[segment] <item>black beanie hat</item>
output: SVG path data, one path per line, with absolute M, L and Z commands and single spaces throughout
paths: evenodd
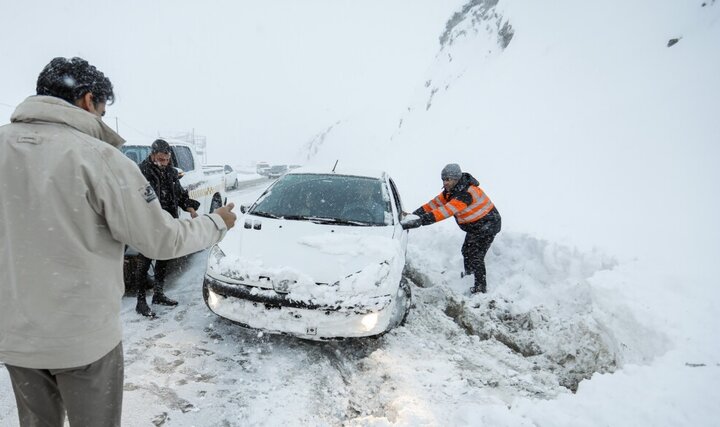
M 157 139 L 152 143 L 151 150 L 152 148 L 152 153 L 159 153 L 157 152 L 169 153 L 171 152 L 171 148 L 169 144 L 169 143 L 162 139 Z

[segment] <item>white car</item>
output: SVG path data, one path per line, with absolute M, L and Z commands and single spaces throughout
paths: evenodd
M 258 162 L 256 165 L 256 173 L 260 175 L 266 175 L 270 167 L 270 164 L 266 162 Z
M 267 174 L 268 178 L 273 179 L 279 178 L 280 177 L 285 174 L 289 170 L 288 165 L 273 165 L 268 169 Z
M 211 169 L 217 171 L 217 173 L 222 173 L 223 178 L 225 190 L 227 191 L 238 188 L 239 184 L 237 175 L 237 171 L 233 169 L 230 165 L 204 165 L 203 168 L 207 169 Z
M 226 190 L 237 189 L 239 185 L 239 183 L 237 175 L 237 171 L 233 169 L 230 165 L 224 165 L 225 183 Z
M 225 239 L 210 250 L 203 287 L 204 301 L 214 313 L 244 326 L 269 332 L 293 335 L 304 339 L 319 340 L 379 335 L 402 323 L 411 307 L 410 287 L 402 278 L 408 232 L 400 222 L 403 210 L 396 186 L 385 172 L 309 170 L 301 168 L 289 172 L 278 179 L 249 208 L 241 207 L 245 215 L 238 219 L 239 231 L 228 233 Z

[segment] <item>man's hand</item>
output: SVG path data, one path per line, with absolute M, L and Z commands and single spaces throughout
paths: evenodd
M 235 213 L 231 212 L 234 207 L 234 203 L 230 203 L 217 209 L 212 213 L 218 214 L 223 219 L 229 231 L 234 225 L 237 217 Z
M 191 218 L 195 218 L 199 216 L 198 215 L 195 209 L 190 207 L 190 208 L 185 209 L 189 214 L 190 212 Z

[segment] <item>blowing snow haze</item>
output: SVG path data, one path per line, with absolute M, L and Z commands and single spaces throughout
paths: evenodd
M 98 65 L 114 82 L 117 98 L 104 119 L 128 140 L 152 140 L 159 135 L 194 132 L 208 138 L 208 163 L 242 164 L 254 161 L 331 164 L 372 164 L 392 172 L 409 206 L 419 206 L 441 187 L 437 174 L 445 163 L 456 162 L 476 176 L 503 213 L 505 228 L 588 248 L 596 247 L 622 257 L 649 256 L 691 272 L 713 263 L 720 251 L 718 171 L 720 123 L 716 118 L 720 88 L 719 5 L 713 0 L 690 2 L 617 1 L 589 4 L 566 1 L 525 3 L 513 1 L 282 2 L 218 2 L 211 7 L 189 2 L 124 3 L 120 5 L 73 0 L 45 3 L 40 10 L 20 2 L 4 5 L 4 26 L 9 33 L 24 34 L 22 43 L 4 44 L 0 107 L 7 119 L 16 104 L 33 92 L 38 73 L 51 57 L 79 55 Z M 107 16 L 101 36 L 91 37 L 75 26 L 55 31 L 57 21 L 92 19 Z M 35 31 L 22 29 L 32 21 Z
M 413 304 L 407 324 L 374 341 L 321 345 L 244 330 L 209 313 L 199 294 L 206 260 L 197 256 L 173 285 L 182 306 L 150 324 L 135 315 L 133 298 L 122 299 L 126 354 L 124 420 L 129 425 L 297 425 L 400 426 L 433 425 L 551 426 L 604 425 L 717 425 L 720 372 L 717 308 L 720 286 L 720 167 L 720 2 L 660 0 L 585 2 L 569 0 L 523 2 L 516 0 L 216 1 L 212 5 L 170 0 L 116 3 L 69 0 L 4 3 L 0 23 L 16 41 L 1 46 L 0 112 L 8 119 L 15 106 L 34 91 L 37 74 L 53 56 L 81 56 L 102 70 L 114 83 L 117 98 L 104 120 L 128 140 L 151 142 L 160 134 L 193 132 L 208 138 L 208 163 L 239 165 L 261 160 L 331 167 L 335 162 L 387 170 L 396 181 L 406 211 L 411 211 L 441 191 L 440 169 L 454 162 L 475 176 L 503 216 L 503 228 L 488 255 L 488 295 L 469 295 L 468 278 L 460 279 L 462 234 L 452 220 L 410 231 L 405 277 L 412 282 Z M 0 425 L 16 425 L 15 407 L 8 375 L 0 368 Z M 230 193 L 236 205 L 252 203 L 263 186 Z
M 720 178 L 718 171 L 720 122 L 715 119 L 720 91 L 720 67 L 719 6 L 714 2 L 618 2 L 594 4 L 565 1 L 555 2 L 471 1 L 460 6 L 437 32 L 439 40 L 434 58 L 422 75 L 413 95 L 396 115 L 372 114 L 339 123 L 308 146 L 311 158 L 328 163 L 337 157 L 349 161 L 361 160 L 395 172 L 401 190 L 414 208 L 440 188 L 438 174 L 444 164 L 457 161 L 480 180 L 503 214 L 503 228 L 527 232 L 588 248 L 596 246 L 621 256 L 647 255 L 686 270 L 704 269 L 720 254 L 720 229 L 715 220 L 720 212 L 718 199 Z
M 43 1 L 33 3 L 5 2 L 1 19 L 8 34 L 24 34 L 22 43 L 6 44 L 0 48 L 4 64 L 13 64 L 12 69 L 4 69 L 0 83 L 0 113 L 8 119 L 13 107 L 33 91 L 37 75 L 50 58 L 57 56 L 81 56 L 95 64 L 112 79 L 118 98 L 104 120 L 114 128 L 117 120 L 120 133 L 128 140 L 150 139 L 170 133 L 191 133 L 208 137 L 208 163 L 218 163 L 233 158 L 238 162 L 261 161 L 293 163 L 300 147 L 328 125 L 368 109 L 399 109 L 433 56 L 437 43 L 437 31 L 460 2 L 402 1 L 385 2 L 374 0 L 361 2 L 315 0 L 302 2 L 280 1 L 257 2 L 220 0 L 210 6 L 195 2 L 163 0 L 149 3 L 134 0 L 120 4 L 79 0 L 59 2 Z M 101 33 L 90 37 L 80 28 L 68 26 L 61 31 L 56 30 L 60 22 L 94 21 L 103 21 Z M 26 26 L 30 21 L 36 30 L 28 32 Z

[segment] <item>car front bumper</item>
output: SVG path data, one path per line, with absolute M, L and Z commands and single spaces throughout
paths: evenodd
M 383 299 L 384 303 L 369 307 L 322 306 L 289 299 L 285 294 L 277 294 L 269 296 L 267 292 L 260 294 L 253 292 L 254 287 L 227 283 L 206 275 L 203 284 L 203 296 L 208 307 L 216 314 L 247 327 L 274 333 L 287 334 L 310 340 L 325 340 L 378 335 L 389 329 L 393 320 L 397 314 L 396 299 Z

